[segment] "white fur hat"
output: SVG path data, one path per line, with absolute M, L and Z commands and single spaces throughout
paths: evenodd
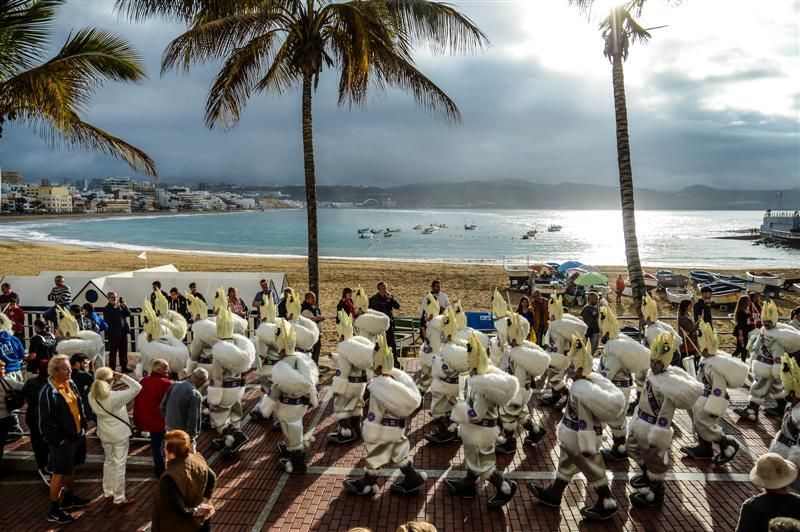
M 788 460 L 786 460 L 776 453 L 766 453 L 757 460 L 755 467 L 751 470 L 750 475 L 751 482 L 756 486 L 765 489 L 779 489 L 789 486 L 796 478 L 798 473 L 797 466 Z

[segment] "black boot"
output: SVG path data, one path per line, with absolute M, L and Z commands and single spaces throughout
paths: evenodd
M 358 416 L 352 416 L 348 419 L 350 419 L 350 425 L 352 429 L 356 439 L 361 439 L 362 437 L 361 430 L 362 432 L 362 423 L 361 425 L 362 419 L 360 415 Z
M 249 415 L 252 421 L 257 422 L 262 422 L 269 421 L 270 418 L 265 417 L 262 413 L 259 408 L 254 408 L 254 409 L 250 411 Z
M 240 430 L 236 430 L 233 434 L 226 437 L 225 440 L 225 446 L 222 450 L 223 455 L 227 457 L 235 453 L 243 446 L 246 441 L 248 441 L 248 437 Z
M 432 443 L 437 444 L 449 443 L 456 439 L 456 433 L 448 430 L 450 423 L 449 419 L 446 417 L 440 417 L 435 420 L 436 430 L 424 436 L 426 440 Z
M 665 487 L 663 481 L 654 481 L 649 485 L 640 489 L 634 493 L 630 494 L 629 498 L 633 506 L 644 507 L 653 507 L 660 506 L 664 500 Z
M 478 477 L 475 474 L 468 470 L 465 478 L 461 479 L 447 478 L 445 480 L 445 484 L 451 491 L 455 495 L 465 498 L 471 498 L 475 497 L 477 493 L 475 485 Z
M 625 435 L 620 437 L 614 437 L 612 447 L 610 450 L 602 450 L 601 453 L 606 462 L 627 460 L 628 456 L 625 448 L 626 440 Z
M 279 441 L 277 444 L 277 448 L 279 453 L 279 457 L 282 458 L 288 458 L 289 456 L 289 451 L 288 451 L 286 443 L 283 441 Z
M 557 477 L 547 488 L 533 482 L 528 482 L 528 487 L 531 492 L 533 497 L 541 503 L 547 506 L 556 508 L 560 507 L 563 495 L 568 483 L 566 480 Z
M 561 390 L 551 389 L 551 395 L 546 397 L 542 397 L 539 403 L 551 408 L 556 408 L 556 405 L 561 402 L 562 397 L 564 394 L 563 389 Z
M 628 404 L 628 414 L 630 414 L 634 411 L 640 400 L 641 395 L 641 391 L 637 391 L 634 400 Z
M 336 430 L 333 432 L 328 434 L 327 439 L 329 443 L 342 444 L 349 443 L 356 440 L 355 432 L 351 424 L 352 418 L 344 418 L 339 420 Z
M 584 518 L 588 520 L 607 520 L 617 513 L 618 507 L 617 501 L 614 499 L 609 486 L 605 485 L 595 489 L 598 498 L 594 505 L 590 507 L 583 507 L 580 511 Z
M 302 450 L 289 451 L 288 456 L 279 460 L 287 473 L 294 474 L 301 474 L 306 472 L 307 468 L 305 461 L 305 452 Z
M 650 482 L 650 480 L 647 473 L 647 469 L 643 466 L 641 468 L 641 473 L 633 476 L 629 481 L 630 486 L 636 489 L 646 487 Z
M 717 455 L 713 457 L 713 463 L 718 466 L 721 466 L 729 462 L 734 459 L 739 450 L 740 446 L 739 442 L 735 438 L 728 436 L 723 436 L 718 442 L 720 448 L 720 452 Z
M 535 430 L 533 422 L 529 418 L 523 426 L 527 432 L 526 436 L 524 439 L 524 444 L 535 445 L 540 441 L 547 435 L 548 431 L 541 426 L 538 427 L 538 430 Z
M 777 406 L 763 410 L 766 416 L 773 417 L 782 418 L 786 410 L 787 402 L 785 398 L 775 400 Z
M 517 483 L 514 481 L 509 479 L 505 479 L 500 471 L 494 471 L 489 480 L 492 485 L 497 489 L 494 495 L 488 499 L 488 506 L 491 508 L 499 508 L 507 504 L 514 496 L 517 490 Z
M 759 405 L 751 402 L 745 407 L 734 408 L 733 412 L 740 417 L 740 421 L 744 420 L 754 422 L 758 420 Z
M 709 460 L 714 457 L 713 448 L 711 443 L 698 437 L 698 444 L 692 447 L 681 447 L 680 451 L 693 459 L 702 460 Z
M 345 488 L 351 493 L 361 496 L 370 496 L 377 493 L 377 476 L 370 475 L 369 473 L 365 473 L 364 478 L 352 479 L 347 479 L 343 481 Z
M 497 454 L 512 454 L 516 452 L 516 440 L 514 431 L 504 431 L 504 442 L 500 444 L 495 444 L 495 450 Z
M 425 486 L 427 477 L 425 473 L 420 473 L 416 471 L 411 463 L 410 463 L 400 469 L 404 476 L 403 480 L 393 483 L 391 487 L 391 491 L 399 494 L 406 495 L 414 493 Z

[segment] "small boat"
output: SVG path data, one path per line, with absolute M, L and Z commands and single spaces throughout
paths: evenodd
M 711 272 L 699 270 L 691 270 L 690 273 L 690 279 L 696 283 L 700 284 L 701 283 L 712 283 L 716 280 L 717 276 L 716 274 Z
M 399 228 L 386 228 L 385 233 L 396 233 L 401 232 L 401 229 Z
M 371 228 L 370 231 L 373 234 L 378 234 L 383 232 L 383 229 Z
M 741 296 L 746 295 L 746 291 L 744 288 L 731 284 L 717 281 L 716 282 L 700 284 L 699 287 L 702 291 L 703 288 L 710 288 L 712 291 L 712 295 L 711 300 L 713 305 L 728 305 L 735 304 Z
M 448 225 L 446 224 L 438 224 L 438 227 L 444 229 L 448 228 Z
M 792 286 L 793 290 L 796 292 L 800 292 L 800 283 L 793 283 Z
M 359 238 L 364 239 L 372 239 L 372 234 L 368 232 L 369 233 L 363 233 L 359 234 Z
M 386 238 L 388 238 L 393 236 L 393 232 L 392 232 L 388 230 L 384 232 L 383 235 Z
M 477 226 L 473 223 L 469 224 L 465 224 L 464 226 L 464 230 L 475 230 Z
M 423 225 L 419 224 L 415 226 L 414 225 L 413 230 L 421 230 L 423 229 Z
M 534 237 L 537 235 L 537 231 L 538 230 L 534 229 L 526 232 L 526 235 L 530 237 Z
M 658 281 L 656 276 L 649 273 L 645 272 L 643 273 L 644 281 L 645 285 L 648 290 L 658 288 Z
M 693 293 L 690 289 L 686 288 L 674 287 L 666 287 L 665 289 L 667 298 L 670 303 L 674 305 L 678 305 L 682 301 L 687 300 L 691 301 L 693 297 Z
M 562 230 L 564 228 L 560 225 L 556 224 L 553 224 L 549 226 L 547 230 L 549 232 L 558 232 Z
M 546 295 L 555 294 L 560 295 L 566 293 L 566 284 L 562 282 L 556 281 L 552 281 L 538 280 L 534 280 L 532 289 L 539 291 L 541 295 L 545 296 Z
M 426 235 L 435 233 L 438 230 L 433 226 L 428 226 L 430 227 L 426 227 L 421 233 Z
M 752 272 L 751 270 L 746 273 L 748 279 L 759 282 L 763 283 L 768 286 L 773 286 L 779 288 L 783 286 L 784 282 L 784 278 L 769 272 L 763 271 Z
M 690 279 L 683 275 L 667 270 L 660 270 L 656 272 L 656 277 L 660 285 L 665 288 L 675 287 L 676 288 L 683 288 L 687 286 Z
M 369 233 L 370 231 L 370 229 L 368 228 L 362 228 L 357 230 L 358 233 L 361 234 Z
M 750 292 L 763 293 L 766 288 L 766 283 L 755 281 L 733 275 L 729 276 L 725 275 L 717 275 L 718 281 L 729 283 L 744 288 Z
M 522 235 L 521 239 L 524 240 L 529 240 L 530 238 L 531 237 L 527 234 L 523 234 L 525 235 Z

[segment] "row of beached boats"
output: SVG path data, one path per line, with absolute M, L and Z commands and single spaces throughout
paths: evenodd
M 374 235 L 382 234 L 384 238 L 392 237 L 394 234 L 402 232 L 400 228 L 372 228 L 366 227 L 357 230 L 358 237 L 364 239 L 372 239 Z M 419 231 L 424 235 L 429 235 L 437 233 L 441 229 L 448 229 L 448 224 L 429 224 L 427 225 L 419 224 L 413 227 L 413 230 Z M 464 225 L 464 230 L 470 231 L 476 229 L 477 225 L 474 223 L 469 223 Z

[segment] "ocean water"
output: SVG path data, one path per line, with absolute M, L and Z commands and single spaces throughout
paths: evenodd
M 596 265 L 620 265 L 625 263 L 621 215 L 617 210 L 532 210 L 415 210 L 319 209 L 320 252 L 321 256 L 386 260 L 502 263 L 505 257 L 524 256 L 536 261 L 561 261 L 573 259 Z M 30 221 L 0 224 L 0 236 L 9 239 L 63 243 L 133 250 L 179 250 L 199 252 L 272 256 L 304 256 L 306 252 L 306 214 L 304 210 L 269 210 L 270 211 L 200 215 L 138 216 L 104 219 Z M 714 238 L 759 226 L 763 213 L 758 211 L 641 211 L 637 213 L 637 229 L 641 261 L 648 267 L 666 266 L 707 268 L 800 267 L 800 251 L 754 245 L 751 241 Z M 378 233 L 371 239 L 359 239 L 356 231 L 361 228 L 401 229 L 389 239 Z M 445 224 L 449 227 L 426 236 L 412 227 L 419 224 Z M 533 229 L 540 231 L 534 239 L 522 240 L 522 235 Z M 549 224 L 561 224 L 561 232 L 546 232 Z M 465 231 L 464 224 L 476 224 L 476 230 Z

